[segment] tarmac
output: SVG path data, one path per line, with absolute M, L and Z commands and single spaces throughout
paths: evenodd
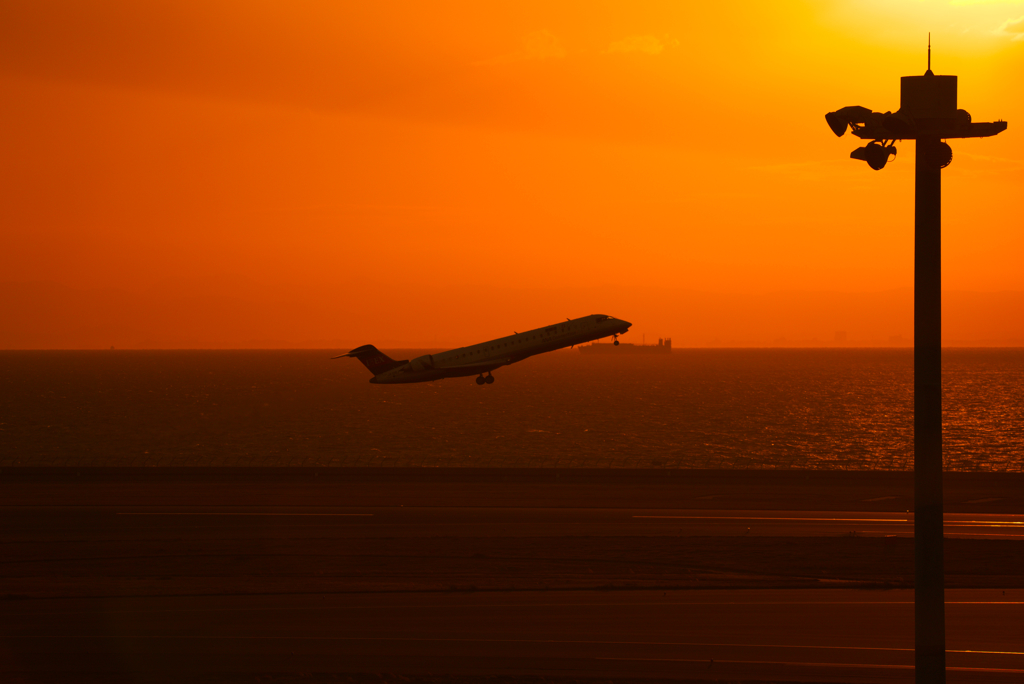
M 375 676 L 390 681 L 723 681 L 910 682 L 913 678 L 913 599 L 912 480 L 908 473 L 789 471 L 380 470 L 228 469 L 3 469 L 0 473 L 0 672 L 2 681 L 355 681 Z M 949 682 L 1009 682 L 1024 679 L 1024 477 L 1018 474 L 948 473 L 946 479 L 947 654 Z

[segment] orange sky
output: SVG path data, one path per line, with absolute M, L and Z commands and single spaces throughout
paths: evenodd
M 464 344 L 569 317 L 604 312 L 634 321 L 636 333 L 670 336 L 685 344 L 831 343 L 840 329 L 856 344 L 912 337 L 913 143 L 902 143 L 900 157 L 880 173 L 847 157 L 857 139 L 833 137 L 823 113 L 852 103 L 883 111 L 899 107 L 899 76 L 923 73 L 927 31 L 933 32 L 934 70 L 960 76 L 960 103 L 978 121 L 1006 119 L 1010 128 L 997 138 L 954 142 L 954 162 L 944 173 L 944 258 L 948 341 L 1024 344 L 1024 227 L 1019 208 L 1024 179 L 1024 1 L 909 0 L 706 3 L 656 2 L 257 2 L 253 0 L 58 2 L 8 0 L 0 5 L 0 317 L 0 348 L 32 347 L 438 346 Z

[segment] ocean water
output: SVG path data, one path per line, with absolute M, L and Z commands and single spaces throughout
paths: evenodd
M 481 387 L 468 378 L 405 386 L 371 386 L 368 372 L 354 359 L 329 360 L 329 351 L 78 351 L 0 352 L 0 465 L 130 466 L 382 466 L 740 468 L 907 469 L 912 466 L 912 350 L 885 349 L 683 349 L 666 356 L 584 356 L 574 351 L 552 352 L 495 372 L 496 383 Z M 948 470 L 1024 471 L 1024 349 L 952 349 L 944 351 L 944 456 Z

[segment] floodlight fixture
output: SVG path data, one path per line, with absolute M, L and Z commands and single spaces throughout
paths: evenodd
M 831 112 L 825 115 L 826 121 L 837 137 L 842 137 L 850 126 L 858 124 L 862 125 L 866 124 L 875 113 L 869 109 L 861 106 L 848 106 L 834 112 Z
M 877 142 L 871 142 L 865 146 L 852 151 L 849 157 L 867 162 L 870 167 L 875 170 L 881 170 L 891 158 L 895 158 L 898 149 L 893 145 L 884 145 Z
M 990 137 L 1007 129 L 1006 121 L 984 122 L 973 122 L 969 111 L 957 108 L 957 76 L 935 75 L 930 68 L 930 43 L 929 39 L 928 68 L 924 75 L 901 77 L 901 107 L 895 112 L 876 112 L 861 106 L 848 106 L 826 114 L 825 119 L 833 133 L 841 137 L 849 130 L 859 138 L 872 141 L 866 146 L 856 150 L 849 156 L 867 162 L 872 169 L 880 171 L 895 153 L 894 143 L 903 140 L 917 140 L 919 146 L 927 147 L 926 162 L 938 169 L 948 166 L 952 159 L 952 149 L 943 141 L 948 139 Z M 891 153 L 884 156 L 878 148 L 891 149 Z
M 934 168 L 941 169 L 946 167 L 951 163 L 953 156 L 953 152 L 951 147 L 948 143 L 940 141 L 924 148 L 924 154 L 926 163 Z

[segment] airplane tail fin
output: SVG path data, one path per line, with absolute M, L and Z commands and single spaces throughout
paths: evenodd
M 379 351 L 374 345 L 364 345 L 354 349 L 347 353 L 337 357 L 331 357 L 335 359 L 349 357 L 353 357 L 357 359 L 375 376 L 398 367 L 407 363 L 407 361 L 396 361 Z

